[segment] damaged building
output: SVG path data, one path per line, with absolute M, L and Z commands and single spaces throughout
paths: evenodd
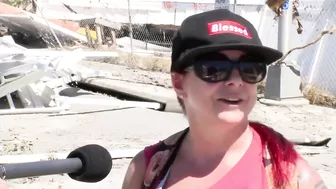
M 147 50 L 155 50 L 151 47 L 165 51 L 169 51 L 173 34 L 176 30 L 186 14 L 178 13 L 178 10 L 166 2 L 160 1 L 131 1 L 132 5 L 128 8 L 127 2 L 105 1 L 96 2 L 92 1 L 88 2 L 66 1 L 58 2 L 46 0 L 37 0 L 39 8 L 33 2 L 20 8 L 14 7 L 4 3 L 0 3 L 0 35 L 11 35 L 16 43 L 27 48 L 57 48 L 61 46 L 72 46 L 80 44 L 92 47 L 96 47 L 102 45 L 122 47 L 126 48 L 130 46 L 130 37 L 134 40 L 133 45 L 137 48 Z M 193 6 L 190 2 L 188 6 Z M 193 11 L 187 14 L 193 14 Z

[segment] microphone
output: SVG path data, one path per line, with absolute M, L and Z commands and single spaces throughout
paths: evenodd
M 68 155 L 66 159 L 32 162 L 27 163 L 9 164 L 0 165 L 0 178 L 5 179 L 14 179 L 28 177 L 50 175 L 55 174 L 68 173 L 69 177 L 75 180 L 83 182 L 87 182 L 91 183 L 98 182 L 102 180 L 110 173 L 112 166 L 112 158 L 110 154 L 104 147 L 95 144 L 91 144 L 79 148 L 73 151 Z

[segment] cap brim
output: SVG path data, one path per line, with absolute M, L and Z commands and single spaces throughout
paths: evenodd
M 185 62 L 182 60 L 186 60 L 192 58 L 201 54 L 210 52 L 228 50 L 240 50 L 249 53 L 257 54 L 256 55 L 261 57 L 264 61 L 263 63 L 264 63 L 268 65 L 275 62 L 283 56 L 282 52 L 265 46 L 261 46 L 246 44 L 218 44 L 213 44 L 211 45 L 203 46 L 195 48 L 186 52 L 181 58 L 181 62 Z

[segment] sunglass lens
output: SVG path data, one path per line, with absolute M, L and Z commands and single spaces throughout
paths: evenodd
M 232 64 L 223 62 L 224 61 L 201 61 L 203 62 L 199 62 L 194 65 L 195 71 L 195 73 L 198 77 L 207 82 L 215 82 L 222 81 L 227 79 L 232 69 Z
M 241 78 L 242 78 L 245 82 L 254 84 L 259 82 L 263 80 L 265 77 L 267 72 L 266 67 L 266 65 L 262 63 L 244 63 L 242 62 L 241 61 L 239 70 Z

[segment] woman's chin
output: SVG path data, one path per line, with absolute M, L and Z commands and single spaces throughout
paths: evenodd
M 245 113 L 243 111 L 239 110 L 232 110 L 234 111 L 230 110 L 232 111 L 223 111 L 218 114 L 218 118 L 222 121 L 228 123 L 238 123 L 244 120 L 245 118 Z

